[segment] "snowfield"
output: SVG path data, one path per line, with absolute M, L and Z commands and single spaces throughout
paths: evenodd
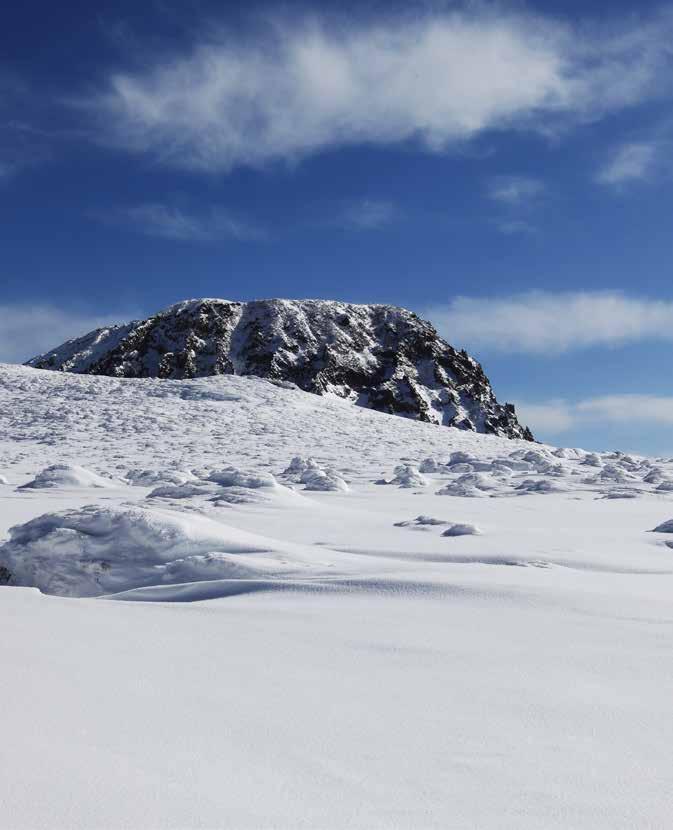
M 9 828 L 553 828 L 667 828 L 671 815 L 673 720 L 673 460 L 555 448 L 405 420 L 253 377 L 224 376 L 194 380 L 125 380 L 0 366 L 0 582 L 3 738 L 0 744 L 0 824 Z

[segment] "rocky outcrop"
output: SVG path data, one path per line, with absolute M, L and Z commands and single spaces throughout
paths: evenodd
M 513 405 L 498 403 L 482 367 L 463 350 L 457 350 L 440 338 L 433 326 L 406 309 L 384 305 L 356 305 L 333 301 L 307 300 L 266 300 L 244 303 L 202 298 L 179 303 L 147 319 L 94 331 L 29 361 L 27 365 L 43 369 L 123 377 L 189 378 L 223 374 L 253 375 L 296 384 L 300 389 L 317 394 L 333 394 L 376 410 L 458 428 L 509 437 L 534 440 L 529 430 L 518 423 Z

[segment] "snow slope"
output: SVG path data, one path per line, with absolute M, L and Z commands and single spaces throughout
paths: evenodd
M 233 827 L 238 828 L 665 828 L 670 815 L 673 676 L 671 595 L 673 586 L 673 461 L 559 449 L 400 419 L 253 377 L 224 376 L 191 380 L 118 379 L 0 366 L 0 515 L 0 599 L 3 723 L 0 823 L 11 828 Z

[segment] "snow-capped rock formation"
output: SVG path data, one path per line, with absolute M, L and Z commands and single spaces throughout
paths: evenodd
M 528 429 L 519 424 L 512 404 L 499 405 L 481 366 L 464 351 L 457 350 L 441 339 L 432 325 L 405 309 L 384 305 L 356 305 L 339 302 L 314 300 L 295 301 L 274 299 L 244 303 L 213 299 L 200 299 L 181 302 L 145 320 L 96 330 L 33 359 L 27 365 L 42 369 L 119 377 L 151 377 L 181 379 L 223 374 L 251 375 L 293 383 L 303 390 L 318 394 L 332 393 L 365 407 L 428 422 L 512 438 L 534 439 Z

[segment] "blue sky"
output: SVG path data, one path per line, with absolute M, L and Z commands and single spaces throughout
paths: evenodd
M 673 455 L 673 284 L 671 267 L 673 199 L 673 4 L 607 2 L 471 3 L 216 3 L 18 3 L 4 11 L 0 76 L 0 359 L 18 361 L 102 323 L 146 315 L 188 296 L 329 298 L 405 305 L 432 319 L 448 340 L 481 359 L 500 399 L 514 401 L 538 437 L 555 443 Z

